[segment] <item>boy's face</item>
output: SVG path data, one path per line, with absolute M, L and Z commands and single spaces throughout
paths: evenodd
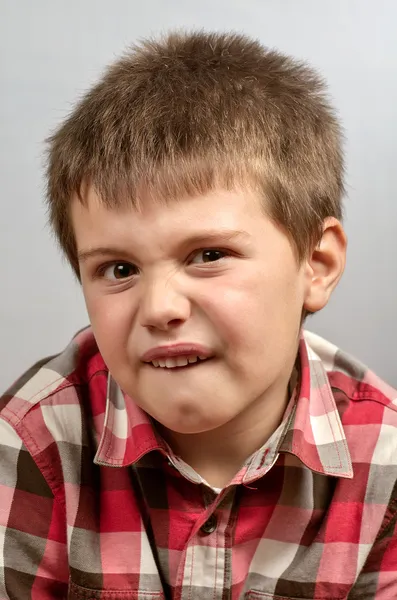
M 299 266 L 288 238 L 264 213 L 259 201 L 252 192 L 219 190 L 205 195 L 164 204 L 148 200 L 140 212 L 132 208 L 106 209 L 91 188 L 86 209 L 76 198 L 72 204 L 72 219 L 80 261 L 81 279 L 89 316 L 100 351 L 115 380 L 144 410 L 168 429 L 181 433 L 197 433 L 218 428 L 271 398 L 283 402 L 297 350 L 302 310 L 310 290 L 313 272 L 308 262 Z M 153 365 L 151 358 L 163 364 L 168 355 L 168 366 L 181 365 L 177 369 Z M 187 360 L 195 361 L 199 354 L 207 359 L 186 364 Z

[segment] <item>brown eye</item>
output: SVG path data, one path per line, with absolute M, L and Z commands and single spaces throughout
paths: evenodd
M 137 274 L 138 271 L 136 266 L 129 263 L 123 262 L 117 262 L 110 265 L 104 270 L 103 275 L 104 278 L 111 281 L 118 281 L 129 278 Z
M 197 253 L 192 260 L 192 263 L 195 264 L 209 263 L 218 261 L 224 258 L 228 255 L 227 252 L 217 249 L 204 249 Z

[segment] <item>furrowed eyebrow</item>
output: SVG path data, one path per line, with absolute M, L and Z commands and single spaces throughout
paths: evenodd
M 237 241 L 247 241 L 250 239 L 250 235 L 246 232 L 241 230 L 207 230 L 207 231 L 196 233 L 184 239 L 180 245 L 185 246 L 189 246 L 212 243 L 217 243 Z M 94 248 L 79 251 L 77 255 L 78 261 L 81 263 L 96 257 L 116 256 L 121 259 L 131 260 L 131 255 L 126 252 L 125 249 L 109 246 L 102 246 Z
M 132 260 L 129 256 L 126 251 L 116 247 L 99 247 L 95 248 L 84 250 L 78 252 L 77 257 L 79 262 L 84 262 L 92 258 L 98 257 L 115 256 L 127 260 Z
M 246 232 L 241 230 L 209 230 L 193 234 L 182 241 L 181 245 L 188 246 L 212 243 L 220 244 L 220 243 L 236 241 L 247 241 L 250 239 L 250 235 Z

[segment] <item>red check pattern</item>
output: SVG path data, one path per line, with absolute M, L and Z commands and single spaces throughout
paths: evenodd
M 0 399 L 0 599 L 150 600 L 331 599 L 390 600 L 397 597 L 397 392 L 331 344 L 308 332 L 302 336 L 299 353 L 301 377 L 279 428 L 259 451 L 252 455 L 230 484 L 217 495 L 189 466 L 173 454 L 155 430 L 149 417 L 124 395 L 109 374 L 97 348 L 90 328 L 79 333 L 63 353 L 39 363 Z

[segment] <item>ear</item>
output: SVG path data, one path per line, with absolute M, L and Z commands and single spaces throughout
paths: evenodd
M 323 224 L 323 233 L 320 241 L 311 253 L 306 262 L 306 289 L 304 305 L 304 309 L 313 314 L 326 306 L 333 291 L 337 285 L 343 273 L 345 266 L 347 239 L 343 228 L 340 222 L 332 217 L 328 217 Z

